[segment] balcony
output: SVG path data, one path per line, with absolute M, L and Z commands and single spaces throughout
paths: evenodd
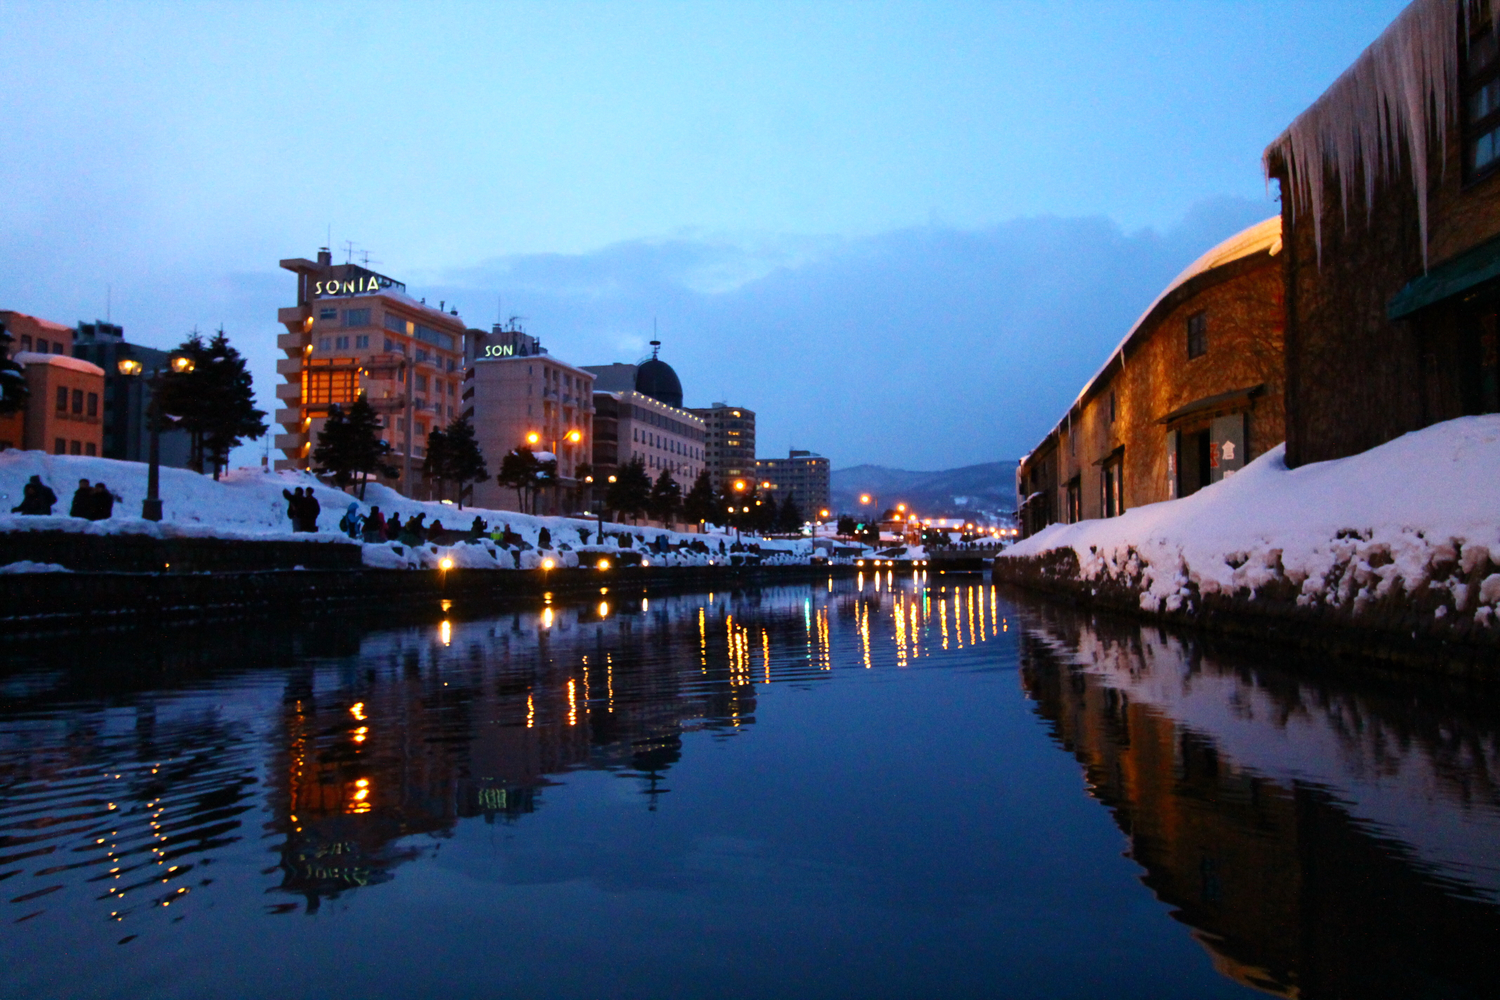
M 299 333 L 283 333 L 277 336 L 277 347 L 287 352 L 295 352 L 300 356 L 303 349 L 309 341 L 308 337 Z
M 302 360 L 299 358 L 283 358 L 276 361 L 276 373 L 282 375 L 289 375 L 300 374 L 302 367 Z
M 377 398 L 371 397 L 367 395 L 366 399 L 370 406 L 378 413 L 392 413 L 402 411 L 405 406 L 405 397 L 401 395 Z
M 300 383 L 284 383 L 280 384 L 275 387 L 275 396 L 279 399 L 291 401 L 300 401 L 302 394 L 302 388 Z
M 293 453 L 299 453 L 303 446 L 308 440 L 306 435 L 295 433 L 275 434 L 273 441 L 273 447 L 284 452 Z
M 285 427 L 292 428 L 299 428 L 302 424 L 303 416 L 299 408 L 282 408 L 275 411 L 274 418 L 275 422 Z
M 278 322 L 287 325 L 301 324 L 311 316 L 311 308 L 306 306 L 292 307 L 279 308 L 277 316 Z

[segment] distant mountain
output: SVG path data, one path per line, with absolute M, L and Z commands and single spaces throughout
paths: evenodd
M 836 513 L 858 514 L 860 494 L 869 493 L 881 511 L 903 502 L 923 516 L 960 516 L 996 514 L 1015 510 L 1014 481 L 1017 461 L 1001 461 L 930 472 L 909 471 L 873 465 L 862 465 L 831 472 L 831 500 Z

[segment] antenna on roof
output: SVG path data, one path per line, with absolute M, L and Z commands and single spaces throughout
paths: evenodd
M 652 356 L 653 361 L 657 358 L 661 344 L 660 340 L 653 339 L 650 343 L 653 349 Z
M 362 250 L 358 252 L 362 257 L 362 266 L 368 267 L 372 262 L 369 250 Z M 383 263 L 375 259 L 373 263 L 378 264 Z
M 346 263 L 352 263 L 352 258 L 355 246 L 350 239 L 343 242 L 346 253 Z

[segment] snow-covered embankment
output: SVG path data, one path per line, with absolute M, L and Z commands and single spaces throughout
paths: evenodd
M 996 578 L 1176 619 L 1202 620 L 1220 615 L 1320 623 L 1403 637 L 1441 639 L 1495 649 L 1500 643 L 1500 415 L 1452 419 L 1348 458 L 1287 469 L 1282 446 L 1260 457 L 1236 475 L 1185 498 L 1136 508 L 1117 518 L 1052 526 L 1012 547 L 996 560 Z

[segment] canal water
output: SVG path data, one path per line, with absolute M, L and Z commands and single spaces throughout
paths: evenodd
M 1151 997 L 1493 997 L 1500 942 L 1500 714 L 1495 693 L 1290 656 L 1275 647 L 1226 646 L 1014 598 L 975 578 L 887 573 L 805 586 L 657 597 L 610 593 L 471 618 L 451 607 L 411 624 L 330 621 L 293 627 L 264 622 L 7 645 L 0 670 L 0 997 Z

